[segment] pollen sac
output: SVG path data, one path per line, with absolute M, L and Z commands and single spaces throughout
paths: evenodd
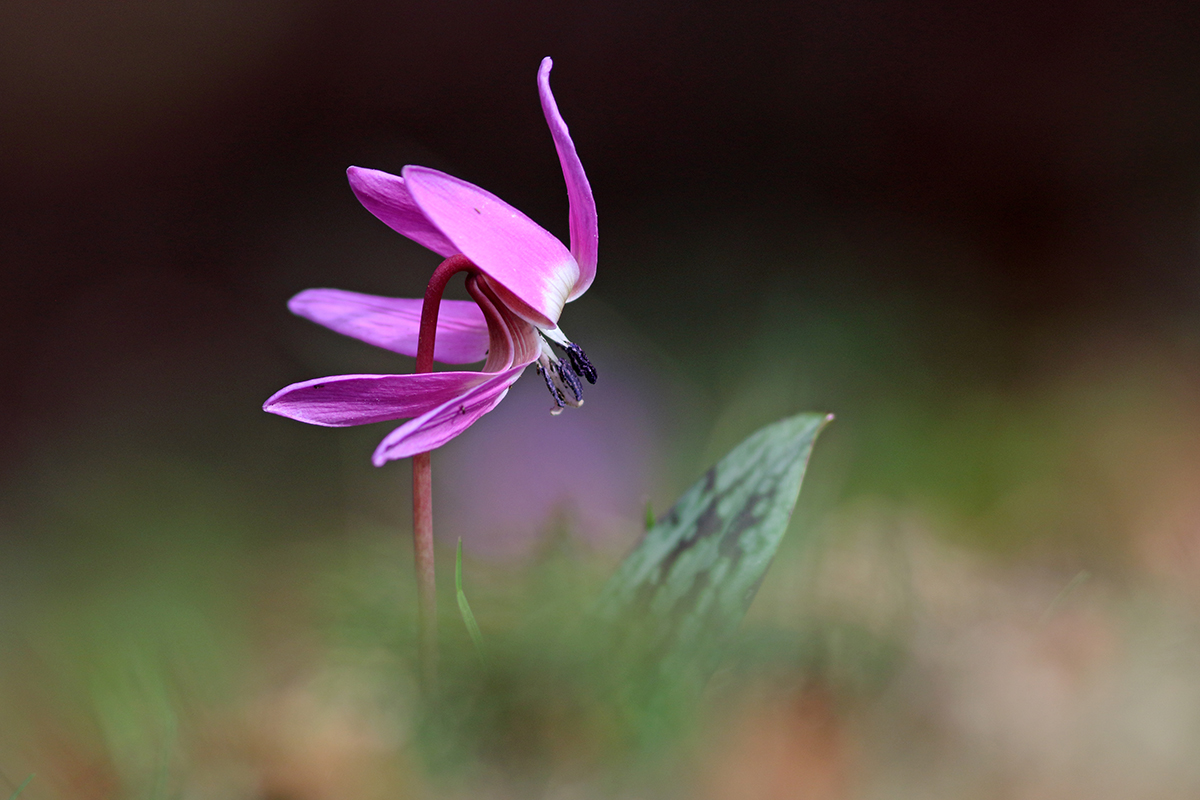
M 546 385 L 556 404 L 556 408 L 552 410 L 552 413 L 557 414 L 561 412 L 565 404 L 565 399 L 562 393 L 557 387 L 551 376 L 551 370 L 539 363 L 536 368 L 537 373 L 545 380 Z
M 580 407 L 583 403 L 582 384 L 570 363 L 558 358 L 551 353 L 544 353 L 538 361 L 537 371 L 543 378 L 555 402 L 555 408 L 551 409 L 552 413 L 558 415 L 565 406 Z
M 584 378 L 591 384 L 595 384 L 597 380 L 597 373 L 594 367 L 588 359 L 582 348 L 573 343 L 568 343 L 566 350 L 571 366 L 576 373 Z
M 559 329 L 550 332 L 540 331 L 542 338 L 537 370 L 546 382 L 547 387 L 555 401 L 555 407 L 551 410 L 553 414 L 559 414 L 566 405 L 577 407 L 583 404 L 581 377 L 594 385 L 597 377 L 596 371 L 581 348 L 567 339 Z
M 560 361 L 553 365 L 559 378 L 564 386 L 569 389 L 575 400 L 582 405 L 582 386 L 572 364 Z

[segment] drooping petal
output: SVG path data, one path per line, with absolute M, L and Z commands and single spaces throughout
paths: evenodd
M 406 188 L 424 216 L 441 231 L 458 252 L 463 254 L 491 279 L 504 303 L 525 319 L 542 327 L 554 327 L 565 303 L 579 277 L 579 268 L 570 252 L 557 239 L 518 210 L 486 190 L 436 170 L 407 165 L 402 172 Z
M 385 297 L 334 289 L 309 289 L 298 294 L 289 301 L 288 306 L 293 313 L 336 331 L 376 346 L 409 356 L 416 356 L 423 300 Z M 484 315 L 475 302 L 443 299 L 440 305 L 434 355 L 436 361 L 449 364 L 462 364 L 478 362 L 488 357 L 489 335 Z
M 486 321 L 489 333 L 488 356 L 482 371 L 496 373 L 512 367 L 515 348 L 512 329 L 506 323 L 506 318 L 497 307 L 492 295 L 485 290 L 486 277 L 472 273 L 465 281 L 465 287 L 477 304 Z M 528 323 L 522 320 L 521 324 L 530 327 Z
M 326 377 L 293 384 L 281 390 L 267 400 L 263 407 L 265 411 L 310 424 L 331 427 L 343 427 L 418 416 L 468 393 L 491 377 L 487 372 L 457 372 L 387 375 L 347 375 Z
M 486 381 L 416 418 L 410 420 L 391 432 L 378 446 L 372 457 L 373 464 L 378 467 L 389 461 L 405 458 L 440 447 L 458 435 L 498 404 L 528 365 L 520 364 L 507 370 L 491 375 Z
M 598 228 L 596 207 L 592 191 L 566 124 L 559 111 L 549 83 L 549 77 L 553 64 L 552 59 L 547 57 L 542 60 L 538 75 L 538 87 L 542 108 L 558 154 L 567 189 L 569 204 L 570 249 L 579 267 L 579 275 L 567 299 L 572 300 L 585 292 L 594 279 L 598 256 Z
M 370 212 L 394 230 L 446 258 L 458 252 L 438 228 L 428 221 L 413 201 L 402 177 L 377 170 L 352 166 L 347 169 L 347 176 L 352 189 L 359 200 Z
M 489 321 L 489 331 L 492 338 L 488 360 L 483 371 L 500 371 L 518 363 L 527 364 L 537 360 L 540 349 L 540 338 L 537 328 L 526 320 L 519 317 L 500 299 L 495 286 L 483 275 L 469 279 L 467 283 L 468 289 Z M 507 361 L 502 362 L 492 357 L 500 355 L 500 338 L 508 349 Z

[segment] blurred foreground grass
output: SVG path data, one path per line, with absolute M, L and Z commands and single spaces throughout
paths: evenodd
M 1200 380 L 1189 341 L 1166 332 L 1047 338 L 1028 347 L 1038 357 L 1011 372 L 945 355 L 899 316 L 865 310 L 796 314 L 779 298 L 760 315 L 762 329 L 673 368 L 692 384 L 669 395 L 689 404 L 687 429 L 672 431 L 667 471 L 645 493 L 661 504 L 759 424 L 806 407 L 839 413 L 817 448 L 793 525 L 744 626 L 739 646 L 700 698 L 652 713 L 612 702 L 610 657 L 580 619 L 638 529 L 602 543 L 576 535 L 569 511 L 543 520 L 537 545 L 522 559 L 466 559 L 466 590 L 487 642 L 488 662 L 481 661 L 456 613 L 449 547 L 440 556 L 444 703 L 433 712 L 417 703 L 413 672 L 411 559 L 396 470 L 381 479 L 365 465 L 373 430 L 337 433 L 347 456 L 332 472 L 348 485 L 318 514 L 306 503 L 261 496 L 236 468 L 112 441 L 9 482 L 19 497 L 4 512 L 12 556 L 0 572 L 0 771 L 12 787 L 36 771 L 22 798 L 348 798 L 439 797 L 964 798 L 1187 797 L 1200 792 L 1200 492 Z M 947 341 L 987 336 L 985 323 L 961 319 Z M 641 501 L 620 512 L 638 520 Z

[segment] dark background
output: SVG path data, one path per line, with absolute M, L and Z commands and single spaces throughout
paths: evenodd
M 298 426 L 258 412 L 262 399 L 290 381 L 351 370 L 407 371 L 286 315 L 285 300 L 300 289 L 323 285 L 397 295 L 417 295 L 436 259 L 386 230 L 358 206 L 343 180 L 350 163 L 396 171 L 407 162 L 438 167 L 490 189 L 566 238 L 566 207 L 561 175 L 537 104 L 534 77 L 541 56 L 556 58 L 553 84 L 598 198 L 601 236 L 600 275 L 586 300 L 682 376 L 687 387 L 655 398 L 668 417 L 674 404 L 689 405 L 702 435 L 724 419 L 729 443 L 770 413 L 809 408 L 839 412 L 845 453 L 838 493 L 919 491 L 951 495 L 965 460 L 989 447 L 951 431 L 957 451 L 927 450 L 930 433 L 969 396 L 1000 397 L 993 410 L 1082 354 L 1104 365 L 1114 351 L 1163 356 L 1167 372 L 1195 367 L 1200 109 L 1199 9 L 1192 3 L 624 3 L 105 3 L 11 1 L 0 10 L 0 263 L 4 267 L 0 469 L 11 523 L 53 494 L 77 495 L 75 480 L 162 458 L 217 472 L 266 520 L 285 512 L 318 531 L 349 497 L 328 475 L 331 458 L 371 477 L 366 455 L 382 430 L 342 434 Z M 738 394 L 748 372 L 769 384 L 776 370 L 799 389 L 761 409 Z M 977 511 L 998 493 L 993 458 L 985 456 L 962 506 Z
M 637 788 L 624 796 L 752 797 L 1194 797 L 1200 708 L 1200 4 L 1192 2 L 528 2 L 348 3 L 325 0 L 3 0 L 0 12 L 0 798 L 37 773 L 22 799 L 196 796 L 341 799 L 432 795 L 437 758 L 457 752 L 466 780 L 451 797 L 587 795 L 587 762 L 604 777 L 615 719 L 604 706 L 562 704 L 609 684 L 546 634 L 572 625 L 642 528 L 648 500 L 657 514 L 719 457 L 762 424 L 804 410 L 838 415 L 817 443 L 792 526 L 743 625 L 780 671 L 714 680 L 692 740 L 709 742 L 669 771 L 674 793 Z M 439 259 L 384 227 L 354 200 L 344 169 L 427 164 L 485 187 L 565 239 L 567 195 L 537 99 L 535 74 L 544 55 L 556 59 L 552 81 L 599 206 L 600 264 L 595 284 L 561 319 L 600 370 L 585 407 L 551 418 L 543 386 L 528 374 L 498 408 L 433 457 L 444 670 L 467 681 L 476 662 L 451 589 L 452 544 L 464 537 L 466 588 L 501 676 L 462 695 L 493 715 L 444 741 L 415 734 L 407 462 L 372 468 L 368 457 L 391 424 L 330 431 L 262 413 L 262 401 L 286 384 L 330 374 L 410 371 L 413 364 L 290 316 L 286 299 L 312 286 L 416 297 Z M 521 782 L 524 769 L 566 779 L 557 792 Z M 719 704 L 744 688 L 751 705 Z

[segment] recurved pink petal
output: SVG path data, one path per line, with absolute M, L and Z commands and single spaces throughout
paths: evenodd
M 579 275 L 567 299 L 572 300 L 584 293 L 594 279 L 598 256 L 598 235 L 597 212 L 592 191 L 566 124 L 559 111 L 549 83 L 549 77 L 553 64 L 552 59 L 547 57 L 542 60 L 538 75 L 538 87 L 542 108 L 558 154 L 566 185 L 569 201 L 570 250 L 579 267 Z
M 378 467 L 389 461 L 405 458 L 440 447 L 461 433 L 483 415 L 490 411 L 503 399 L 509 388 L 519 377 L 528 364 L 520 364 L 505 371 L 493 374 L 485 381 L 418 417 L 410 420 L 394 430 L 380 443 L 372 457 L 373 464 Z
M 446 258 L 458 252 L 441 231 L 427 219 L 413 201 L 402 177 L 377 170 L 352 166 L 347 169 L 348 180 L 356 196 L 369 211 L 394 230 Z
M 470 392 L 491 377 L 487 372 L 457 372 L 387 375 L 347 375 L 326 377 L 293 384 L 281 390 L 267 400 L 263 407 L 266 411 L 310 424 L 331 427 L 344 427 L 421 415 Z
M 416 357 L 423 300 L 385 297 L 334 289 L 309 289 L 298 294 L 289 301 L 288 306 L 293 313 L 329 328 L 337 332 L 398 353 Z M 478 362 L 486 358 L 489 347 L 489 334 L 484 315 L 475 302 L 443 299 L 440 305 L 434 355 L 436 361 L 449 364 L 462 364 Z
M 503 301 L 519 315 L 539 326 L 554 327 L 568 297 L 579 278 L 579 268 L 570 252 L 552 235 L 515 208 L 484 189 L 436 170 L 407 165 L 402 172 L 406 189 L 426 219 L 440 230 L 458 252 L 464 255 L 491 279 Z

